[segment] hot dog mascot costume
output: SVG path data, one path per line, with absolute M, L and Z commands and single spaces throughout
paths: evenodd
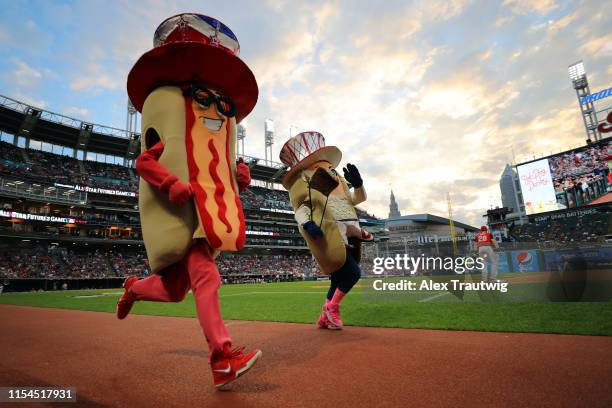
M 343 328 L 343 323 L 340 316 L 340 302 L 361 277 L 361 271 L 358 265 L 360 242 L 372 240 L 372 235 L 359 228 L 358 219 L 354 206 L 366 200 L 366 194 L 360 174 L 356 167 L 350 163 L 344 169 L 344 178 L 334 170 L 343 158 L 340 150 L 334 146 L 325 146 L 325 139 L 320 132 L 303 132 L 289 139 L 281 149 L 280 160 L 290 168 L 282 180 L 283 185 L 288 191 L 300 231 L 319 266 L 323 274 L 329 274 L 331 282 L 321 314 L 317 322 L 318 327 L 335 330 Z M 321 173 L 328 182 L 327 192 L 323 193 L 321 188 L 316 187 L 314 181 Z M 354 190 L 350 191 L 347 181 L 348 179 Z
M 139 205 L 143 236 L 152 275 L 146 279 L 128 278 L 124 284 L 125 292 L 117 304 L 117 317 L 124 320 L 136 300 L 167 302 L 181 302 L 189 290 L 193 292 L 199 321 L 209 346 L 209 356 L 215 386 L 219 387 L 230 382 L 247 371 L 261 355 L 260 349 L 245 353 L 242 348 L 232 349 L 232 342 L 221 317 L 218 291 L 221 281 L 214 259 L 219 252 L 240 250 L 245 242 L 245 220 L 238 193 L 250 184 L 250 170 L 242 161 L 236 162 L 236 124 L 250 113 L 257 101 L 258 87 L 252 72 L 238 56 L 239 46 L 237 38 L 229 28 L 214 18 L 198 14 L 182 14 L 166 19 L 157 29 L 154 36 L 154 47 L 137 61 L 128 76 L 127 87 L 130 99 L 136 109 L 142 113 L 142 152 L 135 162 L 140 177 Z

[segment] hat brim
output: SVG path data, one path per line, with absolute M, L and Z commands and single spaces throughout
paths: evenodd
M 340 164 L 342 157 L 341 151 L 336 146 L 326 146 L 316 151 L 299 162 L 286 173 L 282 180 L 283 185 L 288 191 L 293 184 L 300 171 L 308 167 L 312 164 L 319 161 L 328 161 L 332 166 L 332 168 L 336 168 Z
M 239 122 L 251 112 L 258 100 L 258 87 L 254 75 L 247 65 L 238 57 L 219 47 L 196 42 L 181 42 L 168 44 L 154 48 L 141 56 L 129 73 L 127 83 L 127 89 L 130 100 L 136 109 L 140 112 L 148 95 L 159 86 L 176 85 L 192 81 L 206 83 L 216 86 L 236 104 L 236 121 Z

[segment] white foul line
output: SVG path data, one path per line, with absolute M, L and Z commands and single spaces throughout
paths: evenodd
M 448 294 L 448 292 L 445 292 L 435 295 L 429 297 L 421 300 L 418 301 L 420 302 L 427 302 L 444 296 Z

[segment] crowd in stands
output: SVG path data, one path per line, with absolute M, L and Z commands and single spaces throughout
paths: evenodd
M 97 249 L 90 251 L 74 251 L 63 247 L 39 245 L 29 248 L 16 248 L 0 250 L 0 278 L 42 278 L 46 279 L 65 278 L 99 278 L 122 277 L 132 275 L 145 276 L 149 274 L 148 262 L 144 253 L 134 253 Z
M 98 248 L 90 251 L 76 251 L 68 248 L 51 245 L 37 245 L 32 247 L 22 248 L 5 248 L 0 250 L 0 278 L 42 278 L 46 279 L 65 278 L 102 278 L 123 277 L 133 275 L 145 277 L 151 273 L 145 251 L 126 251 L 118 249 L 111 249 L 107 250 Z M 220 274 L 224 276 L 235 275 L 280 276 L 291 276 L 298 279 L 302 279 L 314 271 L 315 264 L 310 255 L 249 255 L 224 253 L 217 258 L 217 264 Z
M 243 208 L 258 210 L 262 208 L 286 210 L 292 211 L 293 209 L 289 201 L 288 191 L 269 189 L 257 186 L 251 186 L 239 194 L 242 202 Z
M 11 144 L 6 142 L 0 141 L 0 174 L 10 174 L 23 175 L 27 174 L 27 168 L 25 164 L 25 160 L 23 158 L 22 150 Z
M 132 175 L 127 167 L 114 164 L 107 164 L 98 162 L 88 161 L 84 161 L 83 164 L 86 171 L 89 176 L 99 177 L 120 180 L 126 180 L 132 178 Z
M 516 225 L 511 227 L 509 233 L 514 240 L 520 242 L 548 242 L 556 244 L 569 244 L 585 242 L 597 242 L 602 240 L 609 231 L 611 221 L 609 212 L 604 212 L 592 211 L 591 213 L 556 219 L 552 217 L 544 217 L 540 220 L 522 225 Z
M 598 175 L 585 175 L 580 177 L 567 179 L 561 184 L 555 183 L 556 199 L 558 204 L 558 209 L 572 208 L 586 204 L 606 193 L 610 188 L 610 184 L 607 177 Z
M 27 156 L 27 172 L 30 177 L 40 179 L 52 184 L 55 182 L 65 184 L 76 184 L 81 185 L 86 183 L 86 177 L 81 171 L 78 160 L 69 157 L 32 149 L 27 149 L 25 152 Z
M 61 260 L 56 257 L 51 256 L 43 247 L 37 247 L 30 249 L 4 249 L 0 251 L 0 277 L 5 278 L 48 278 L 65 275 L 68 272 Z
M 290 275 L 301 278 L 312 273 L 315 268 L 315 264 L 310 254 L 306 255 L 246 255 L 224 253 L 217 258 L 217 266 L 221 275 Z
M 114 272 L 118 276 L 130 276 L 135 275 L 141 277 L 147 276 L 150 274 L 150 270 L 148 260 L 144 252 L 134 253 L 130 253 L 115 251 L 109 251 L 109 262 Z
M 8 177 L 25 179 L 31 181 L 36 181 L 51 184 L 56 183 L 94 187 L 127 191 L 138 191 L 138 180 L 127 167 L 90 161 L 80 161 L 71 157 L 32 149 L 23 149 L 6 142 L 0 142 L 0 174 Z
M 563 205 L 571 207 L 594 198 L 604 193 L 608 190 L 608 169 L 607 162 L 604 158 L 612 154 L 612 142 L 609 141 L 604 144 L 573 151 L 559 156 L 555 156 L 548 159 L 554 186 L 556 192 L 561 193 L 565 192 L 569 194 L 569 202 Z
M 135 176 L 136 173 L 131 173 L 129 168 L 114 164 L 106 164 L 98 162 L 88 161 L 83 161 L 84 167 L 89 177 L 89 181 L 88 185 L 92 187 L 107 188 L 138 192 L 138 180 Z
M 593 172 L 606 167 L 604 157 L 612 155 L 612 141 L 609 141 L 604 144 L 573 151 L 569 152 L 565 154 L 549 158 L 549 162 L 551 169 L 551 175 L 554 180 L 562 179 L 566 177 L 577 176 L 584 174 Z

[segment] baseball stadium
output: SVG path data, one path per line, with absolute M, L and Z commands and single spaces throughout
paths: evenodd
M 575 92 L 571 114 L 582 121 L 569 132 L 581 144 L 538 157 L 525 150 L 525 160 L 499 161 L 501 204 L 485 206 L 466 201 L 477 216 L 467 216 L 461 182 L 436 197 L 444 205 L 407 207 L 412 193 L 375 175 L 376 167 L 349 158 L 351 142 L 317 131 L 274 131 L 274 104 L 267 103 L 268 77 L 239 52 L 250 41 L 237 42 L 244 20 L 170 11 L 165 5 L 162 19 L 138 29 L 155 40 L 137 52 L 119 81 L 127 92 L 127 108 L 119 114 L 126 124 L 100 123 L 89 114 L 70 114 L 52 102 L 40 104 L 0 81 L 0 145 L 0 349 L 0 405 L 112 407 L 313 407 L 317 406 L 530 407 L 612 407 L 612 110 L 610 89 L 591 92 L 582 60 L 570 66 L 565 92 Z M 250 145 L 252 117 L 261 118 L 256 103 L 265 103 L 264 154 Z M 611 78 L 598 75 L 601 87 Z

